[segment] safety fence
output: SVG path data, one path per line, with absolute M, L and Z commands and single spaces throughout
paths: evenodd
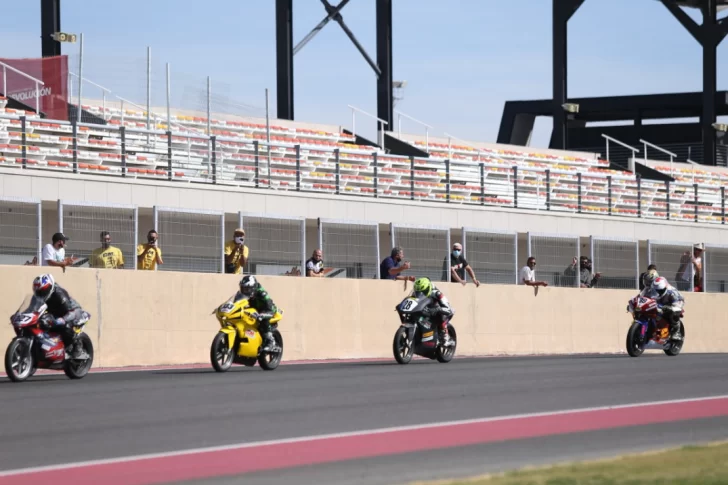
M 41 204 L 40 200 L 0 197 L 0 260 L 1 264 L 37 264 L 41 257 L 41 245 L 42 237 L 41 232 L 42 220 Z
M 367 198 L 433 202 L 625 217 L 725 224 L 725 186 L 728 182 L 728 173 L 701 172 L 698 176 L 664 170 L 676 178 L 670 181 L 647 180 L 630 172 L 610 169 L 606 160 L 494 150 L 430 146 L 428 158 L 387 155 L 377 147 L 356 145 L 348 135 L 278 127 L 272 131 L 244 122 L 217 121 L 208 128 L 205 120 L 188 119 L 171 124 L 159 123 L 151 131 L 141 113 L 126 115 L 122 112 L 116 117 L 108 117 L 107 124 L 74 123 L 6 114 L 0 116 L 0 167 L 16 167 L 22 170 L 41 170 L 195 184 L 210 184 L 282 191 L 311 192 Z
M 325 277 L 332 277 L 366 279 L 378 279 L 380 275 L 379 271 L 380 255 L 379 228 L 378 224 L 374 222 L 327 219 L 318 219 L 318 248 L 322 249 Z
M 262 214 L 240 213 L 238 226 L 244 229 L 246 234 L 252 234 L 250 238 L 246 238 L 244 242 L 249 249 L 249 257 L 244 269 L 246 273 L 265 275 L 288 275 L 299 276 L 305 274 L 304 266 L 306 261 L 305 246 L 305 218 L 301 217 L 275 216 Z
M 693 291 L 694 287 L 695 273 L 695 266 L 693 263 L 693 245 L 688 243 L 676 241 L 669 241 L 647 240 L 647 248 L 649 263 L 656 265 L 657 271 L 660 275 L 666 277 L 679 291 Z

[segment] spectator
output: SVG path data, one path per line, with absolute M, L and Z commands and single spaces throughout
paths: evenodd
M 654 264 L 650 264 L 647 268 L 647 270 L 641 274 L 640 273 L 639 280 L 639 290 L 642 291 L 645 287 L 644 279 L 647 274 L 651 271 L 653 270 L 657 273 L 657 266 Z
M 306 261 L 306 277 L 324 277 L 324 268 L 322 258 L 322 253 L 321 249 L 316 249 L 313 253 L 311 258 Z
M 102 231 L 100 235 L 101 247 L 94 250 L 92 252 L 90 260 L 90 267 L 95 268 L 118 269 L 124 269 L 124 259 L 123 254 L 120 249 L 111 245 L 111 237 L 109 231 Z
M 580 288 L 591 288 L 596 286 L 602 274 L 597 273 L 592 276 L 592 264 L 591 259 L 586 256 L 582 256 L 580 259 L 580 270 L 579 272 Z M 578 259 L 574 257 L 570 266 L 565 269 L 564 274 L 565 276 L 572 277 L 576 276 L 576 266 Z
M 153 229 L 148 232 L 147 240 L 149 241 L 145 244 L 140 244 L 137 248 L 137 268 L 143 270 L 148 270 L 155 271 L 158 264 L 160 265 L 164 264 L 162 258 L 162 252 L 158 245 L 158 233 Z
M 390 257 L 385 258 L 380 265 L 380 279 L 400 280 L 409 281 L 415 281 L 415 277 L 403 275 L 399 274 L 411 268 L 411 264 L 408 260 L 403 262 L 404 254 L 402 247 L 396 247 L 392 249 Z
M 528 258 L 526 265 L 520 270 L 519 277 L 519 284 L 522 285 L 532 286 L 536 287 L 541 286 L 545 287 L 549 285 L 544 281 L 535 281 L 535 273 L 536 261 L 535 257 L 532 256 Z
M 675 277 L 677 288 L 680 291 L 690 291 L 690 281 L 691 271 L 694 271 L 693 280 L 694 292 L 702 292 L 703 286 L 702 255 L 705 249 L 703 243 L 698 243 L 693 246 L 693 252 L 692 256 L 686 251 L 682 256 L 680 260 L 680 264 Z M 690 263 L 692 263 L 692 270 L 690 264 Z
M 61 267 L 65 272 L 65 268 L 73 264 L 76 258 L 72 257 L 69 258 L 65 257 L 65 250 L 66 242 L 68 239 L 64 234 L 59 232 L 54 234 L 52 237 L 52 244 L 45 245 L 42 251 L 41 266 L 50 266 Z
M 458 282 L 466 286 L 465 277 L 465 272 L 467 271 L 477 288 L 480 284 L 476 277 L 473 270 L 464 257 L 462 253 L 462 245 L 459 243 L 454 243 L 450 257 L 450 270 L 453 282 Z
M 241 228 L 239 228 L 234 231 L 233 240 L 227 242 L 224 249 L 225 253 L 225 273 L 232 274 L 241 274 L 248 261 L 249 253 L 249 248 L 244 244 L 245 236 L 245 231 Z

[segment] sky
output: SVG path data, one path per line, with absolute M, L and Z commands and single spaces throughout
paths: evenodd
M 249 116 L 265 116 L 265 90 L 269 88 L 270 114 L 275 118 L 275 0 L 128 0 L 112 2 L 93 0 L 62 0 L 61 5 L 61 31 L 84 34 L 83 76 L 142 106 L 146 101 L 146 47 L 152 47 L 152 105 L 165 105 L 165 65 L 169 62 L 172 105 L 204 110 L 206 77 L 210 75 L 214 109 Z M 429 134 L 442 137 L 445 132 L 460 139 L 495 142 L 505 101 L 551 98 L 551 0 L 393 0 L 393 47 L 394 79 L 408 82 L 396 109 L 434 127 Z M 702 52 L 699 45 L 658 0 L 587 0 L 569 23 L 569 97 L 701 91 Z M 352 128 L 351 105 L 376 115 L 376 76 L 339 26 L 332 21 L 294 57 L 295 119 Z M 4 4 L 0 24 L 0 58 L 40 57 L 40 0 L 27 0 Z M 344 20 L 372 58 L 376 59 L 375 1 L 353 0 L 341 11 Z M 326 16 L 321 0 L 294 0 L 294 45 Z M 551 119 L 539 117 L 531 145 L 546 147 L 551 132 Z M 725 44 L 719 48 L 718 88 L 728 89 L 728 67 Z M 374 139 L 375 122 L 358 114 L 356 131 Z M 78 43 L 61 46 L 74 72 L 78 70 Z M 423 127 L 403 119 L 401 131 L 425 135 Z M 100 90 L 84 84 L 83 95 L 100 99 Z M 689 15 L 699 20 L 699 13 L 692 9 Z

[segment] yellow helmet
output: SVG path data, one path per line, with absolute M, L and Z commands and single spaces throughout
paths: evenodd
M 414 291 L 419 293 L 420 292 L 424 294 L 425 296 L 429 297 L 431 293 L 433 286 L 429 278 L 422 277 L 417 279 L 414 283 Z

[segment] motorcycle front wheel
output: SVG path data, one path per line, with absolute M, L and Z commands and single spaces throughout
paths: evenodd
M 282 360 L 283 346 L 283 342 L 282 337 L 278 330 L 273 330 L 272 334 L 275 340 L 278 350 L 272 352 L 266 351 L 259 354 L 258 361 L 260 367 L 264 370 L 272 370 L 276 369 Z
M 210 352 L 211 363 L 214 369 L 218 372 L 224 372 L 230 369 L 233 363 L 234 357 L 233 350 L 228 345 L 228 337 L 226 333 L 219 332 L 212 341 Z
M 634 322 L 628 331 L 627 336 L 626 343 L 626 347 L 628 354 L 632 357 L 637 357 L 641 355 L 644 351 L 645 343 L 642 337 L 641 333 L 642 329 L 642 325 L 638 322 Z
M 413 343 L 408 341 L 408 330 L 404 327 L 400 327 L 396 332 L 393 341 L 393 353 L 396 361 L 400 364 L 408 364 L 412 359 L 414 354 Z
M 664 353 L 669 356 L 675 356 L 679 355 L 684 344 L 685 332 L 682 322 L 680 322 L 680 331 L 684 340 L 677 341 L 671 341 L 668 348 L 664 349 Z
M 7 348 L 5 356 L 5 370 L 8 377 L 15 382 L 21 382 L 26 380 L 35 373 L 33 358 L 30 348 L 26 340 L 14 338 L 10 343 Z
M 450 338 L 453 342 L 453 345 L 449 347 L 443 347 L 442 345 L 438 345 L 436 352 L 436 357 L 438 361 L 442 363 L 446 363 L 450 362 L 453 358 L 455 354 L 457 345 L 457 336 L 456 332 L 454 328 L 451 324 L 448 324 L 448 333 Z
M 81 344 L 83 349 L 89 356 L 87 359 L 81 360 L 70 359 L 65 361 L 63 370 L 67 377 L 71 379 L 80 379 L 86 376 L 92 366 L 94 355 L 94 349 L 90 338 L 85 333 L 81 333 L 78 338 L 78 340 Z

